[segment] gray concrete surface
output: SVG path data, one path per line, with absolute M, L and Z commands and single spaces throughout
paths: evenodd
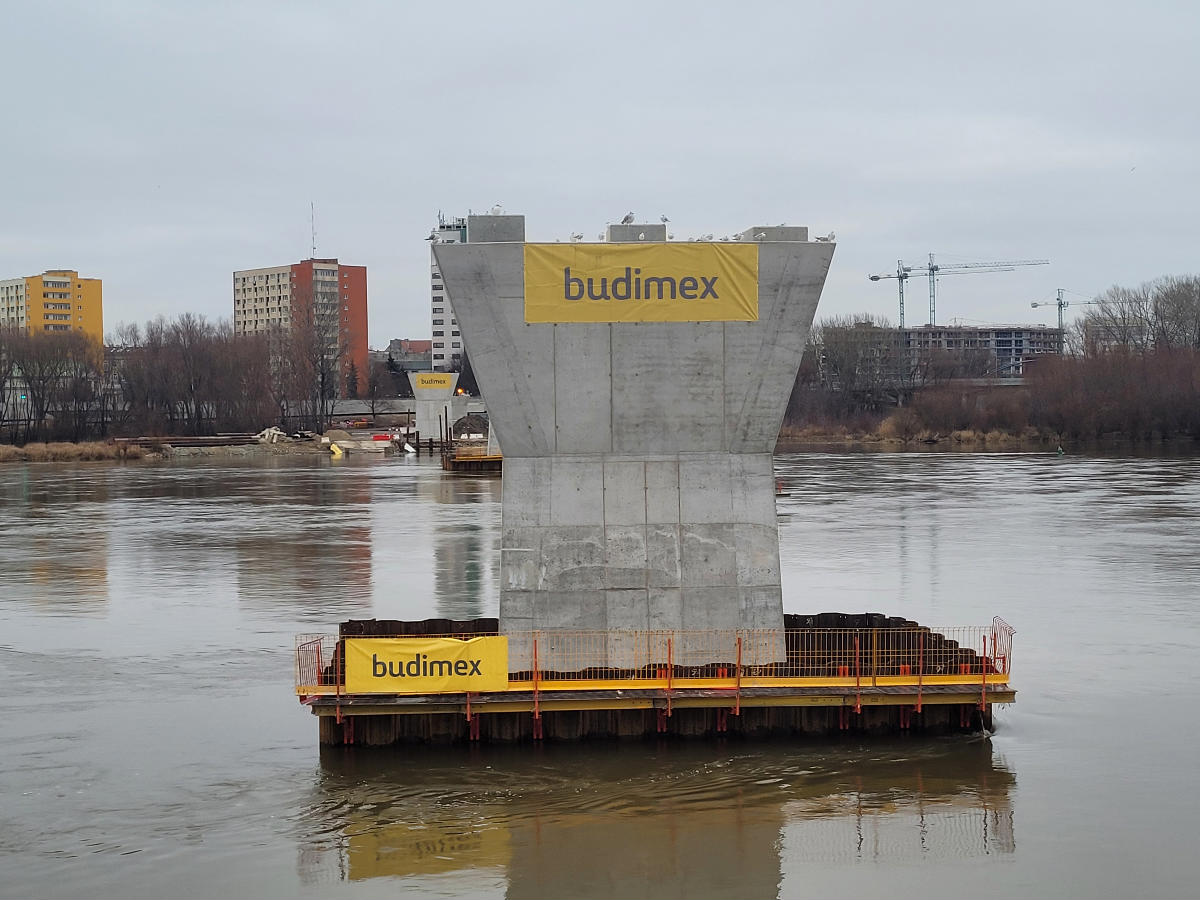
M 560 324 L 525 324 L 523 297 L 523 244 L 466 244 L 434 247 L 498 439 L 504 449 L 500 618 L 505 633 L 580 629 L 612 631 L 605 647 L 579 648 L 566 633 L 538 646 L 544 662 L 620 664 L 634 651 L 617 632 L 653 629 L 685 631 L 757 629 L 780 632 L 783 624 L 772 452 L 834 249 L 832 243 L 762 242 L 759 246 L 759 319 L 755 322 Z M 782 640 L 768 635 L 747 646 L 747 657 L 766 662 L 782 653 Z M 686 638 L 674 647 L 677 663 L 706 663 L 702 638 Z M 514 641 L 509 650 L 515 667 L 527 658 L 529 648 Z
M 450 376 L 450 387 L 417 387 L 418 376 L 425 373 L 409 373 L 408 375 L 414 394 L 412 404 L 415 408 L 415 426 L 422 440 L 440 440 L 444 421 L 448 416 L 450 425 L 467 414 L 468 410 L 467 398 L 455 395 L 459 373 L 434 373 L 440 375 Z
M 667 238 L 667 225 L 662 223 L 634 223 L 627 225 L 616 223 L 607 225 L 604 238 L 609 242 L 665 242 Z
M 467 218 L 467 242 L 474 243 L 520 242 L 525 241 L 525 219 L 523 215 L 494 215 L 490 214 L 480 215 L 471 214 Z

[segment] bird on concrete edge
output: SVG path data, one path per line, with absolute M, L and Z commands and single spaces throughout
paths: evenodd
M 660 221 L 664 224 L 666 224 L 670 222 L 670 220 L 665 214 L 660 216 Z
M 634 213 L 631 211 L 624 216 L 621 220 L 620 224 L 627 225 L 634 223 Z

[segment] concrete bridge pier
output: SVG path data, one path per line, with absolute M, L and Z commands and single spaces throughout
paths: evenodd
M 646 223 L 613 233 L 630 243 L 535 245 L 497 235 L 496 242 L 436 245 L 433 250 L 504 454 L 500 626 L 504 633 L 540 631 L 540 666 L 620 666 L 631 653 L 625 631 L 680 631 L 672 647 L 677 665 L 706 663 L 704 637 L 683 632 L 750 630 L 759 632 L 746 656 L 765 664 L 782 658 L 783 611 L 772 454 L 835 245 L 807 240 L 807 228 L 758 227 L 744 232 L 745 244 L 664 244 L 665 229 Z M 698 274 L 721 271 L 716 286 L 749 284 L 747 303 L 730 313 L 703 313 L 705 320 L 662 320 L 661 316 L 689 316 L 701 303 L 680 309 L 675 295 L 633 314 L 619 303 L 572 305 L 563 281 L 591 265 L 619 273 L 658 271 L 651 266 L 700 266 Z M 570 261 L 571 272 L 535 286 L 529 272 L 540 246 Z M 528 305 L 535 290 L 542 301 L 555 290 L 564 294 L 563 321 L 551 321 Z M 607 630 L 606 646 L 577 646 L 570 631 Z M 532 648 L 513 639 L 509 651 L 513 671 L 528 665 Z M 579 315 L 612 316 L 610 321 L 567 321 Z

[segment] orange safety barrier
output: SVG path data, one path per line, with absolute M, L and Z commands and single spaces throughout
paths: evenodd
M 990 626 L 934 628 L 829 628 L 722 631 L 548 631 L 508 633 L 509 690 L 531 690 L 540 698 L 548 691 L 600 689 L 605 687 L 708 688 L 729 690 L 736 704 L 744 687 L 811 684 L 853 687 L 858 695 L 864 687 L 911 684 L 918 688 L 917 711 L 924 686 L 935 684 L 973 684 L 986 704 L 987 684 L 1007 684 L 1011 668 L 1013 628 L 997 617 Z M 296 640 L 296 689 L 300 695 L 344 694 L 344 661 L 337 636 L 301 635 Z M 445 634 L 423 636 L 469 639 L 481 634 Z

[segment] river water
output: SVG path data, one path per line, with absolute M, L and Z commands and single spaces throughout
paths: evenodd
M 646 743 L 419 749 L 318 748 L 316 722 L 292 695 L 293 634 L 332 631 L 346 617 L 459 618 L 497 614 L 499 480 L 446 478 L 428 461 L 272 457 L 261 461 L 0 466 L 0 897 L 389 896 L 409 892 L 451 897 L 1161 896 L 1194 897 L 1200 693 L 1200 463 L 1197 459 L 915 454 L 779 456 L 776 469 L 791 495 L 779 499 L 785 606 L 790 613 L 878 611 L 936 625 L 986 625 L 998 614 L 1013 624 L 1016 705 L 997 710 L 995 736 L 936 740 Z

